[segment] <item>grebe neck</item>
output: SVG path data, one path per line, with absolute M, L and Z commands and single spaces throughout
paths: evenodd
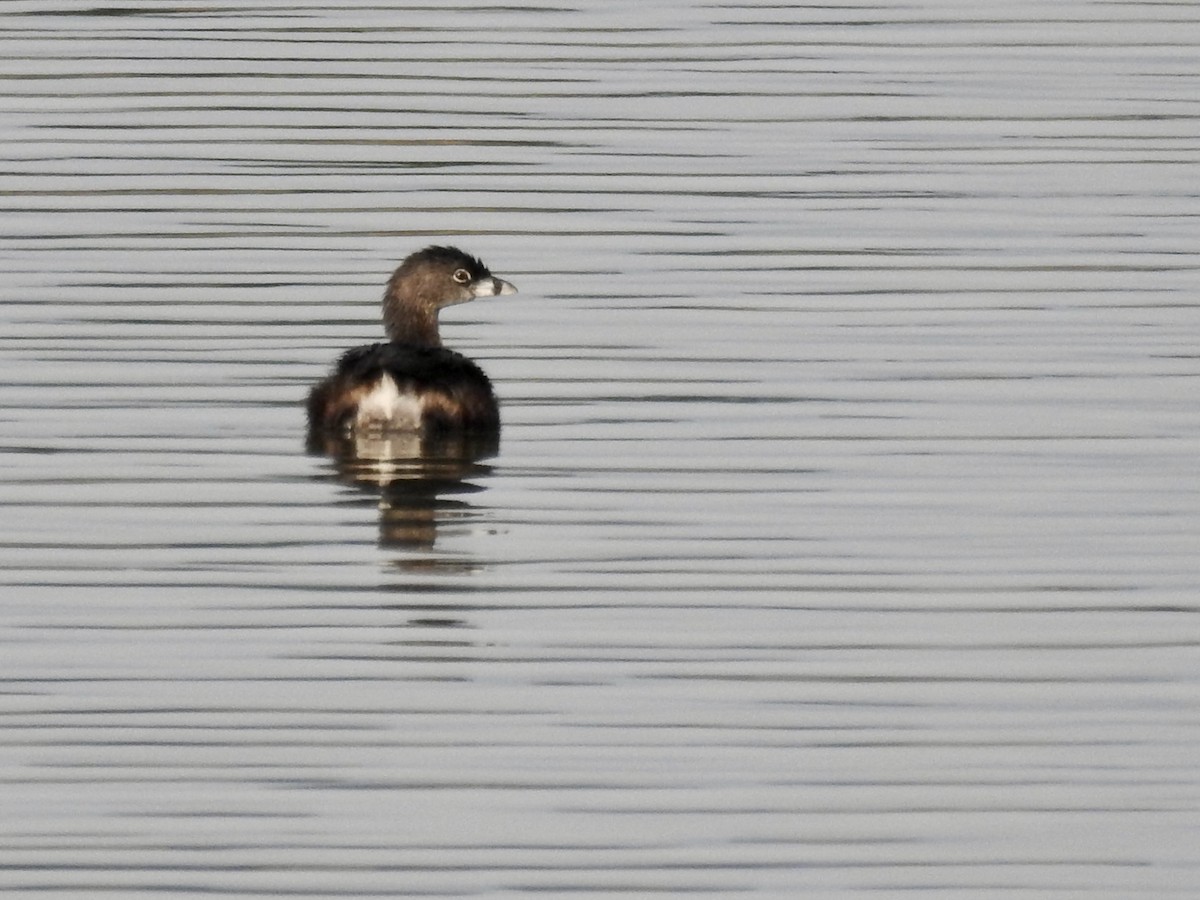
M 437 311 L 417 308 L 405 308 L 395 309 L 385 305 L 384 325 L 388 338 L 394 342 L 426 347 L 442 347 L 439 334 Z
M 438 325 L 439 304 L 424 299 L 422 292 L 412 290 L 413 285 L 402 285 L 399 269 L 389 282 L 383 301 L 383 321 L 388 338 L 394 342 L 426 347 L 441 347 Z

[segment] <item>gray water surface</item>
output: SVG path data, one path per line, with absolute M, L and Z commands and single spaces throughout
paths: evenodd
M 0 508 L 0 887 L 5 897 L 368 896 L 1150 898 L 1200 896 L 1200 261 L 1200 7 L 1188 2 L 640 3 L 484 5 L 12 2 L 0 6 Z M 306 452 L 302 398 L 342 349 L 378 339 L 381 285 L 401 257 L 430 242 L 462 245 L 522 291 L 447 311 L 442 337 L 488 370 L 504 403 L 500 451 L 476 462 L 408 461 L 393 446 L 342 459 Z

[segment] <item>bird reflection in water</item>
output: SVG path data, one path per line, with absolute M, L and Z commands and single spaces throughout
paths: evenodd
M 336 435 L 309 429 L 308 452 L 330 457 L 336 479 L 357 489 L 364 502 L 377 502 L 379 513 L 379 546 L 406 551 L 394 564 L 406 571 L 425 571 L 454 574 L 473 569 L 471 561 L 433 552 L 440 532 L 456 525 L 467 528 L 480 519 L 479 507 L 465 499 L 486 489 L 476 481 L 487 476 L 493 468 L 484 461 L 496 455 L 499 445 L 499 431 L 482 434 L 448 434 L 431 436 L 409 433 Z

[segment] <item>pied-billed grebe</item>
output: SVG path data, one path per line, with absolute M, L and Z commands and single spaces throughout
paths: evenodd
M 514 285 L 493 275 L 481 261 L 453 247 L 432 246 L 408 256 L 390 278 L 383 300 L 383 319 L 389 341 L 350 349 L 340 358 L 331 374 L 313 388 L 308 399 L 309 431 L 346 433 L 379 432 L 437 433 L 498 431 L 499 425 L 498 406 L 488 378 L 473 361 L 441 346 L 438 330 L 439 309 L 481 297 L 516 293 Z

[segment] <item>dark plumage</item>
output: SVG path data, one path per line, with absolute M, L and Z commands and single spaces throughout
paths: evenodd
M 441 308 L 480 297 L 515 293 L 515 286 L 492 275 L 483 262 L 452 247 L 429 247 L 408 257 L 389 279 L 383 305 L 384 325 L 390 341 L 353 348 L 342 355 L 331 374 L 311 390 L 308 401 L 310 436 L 319 433 L 397 432 L 443 434 L 451 432 L 499 432 L 499 411 L 491 385 L 483 371 L 468 358 L 441 346 L 437 316 Z
M 310 421 L 341 430 L 377 425 L 378 429 L 400 431 L 433 430 L 437 431 L 494 429 L 499 427 L 498 408 L 489 379 L 479 367 L 465 356 L 441 347 L 421 347 L 391 342 L 367 345 L 348 350 L 338 361 L 333 374 L 314 387 L 310 393 L 308 407 Z M 356 421 L 370 395 L 376 391 L 384 376 L 390 377 L 395 385 L 399 403 L 407 396 L 420 402 L 419 420 L 398 414 L 385 421 L 383 416 L 370 416 L 370 422 Z

